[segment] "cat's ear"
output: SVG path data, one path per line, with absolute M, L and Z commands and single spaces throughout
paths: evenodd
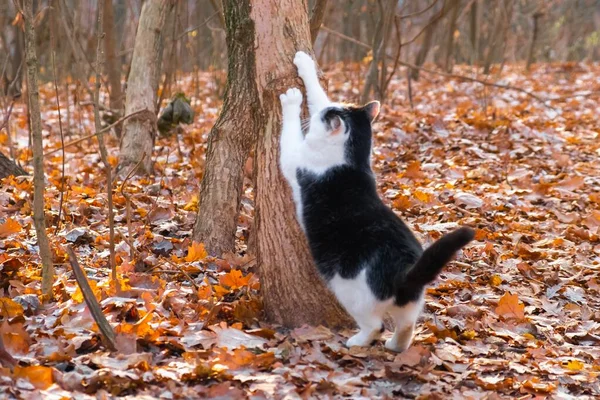
M 378 116 L 380 109 L 380 102 L 378 101 L 372 101 L 365 105 L 363 108 L 367 115 L 371 123 Z

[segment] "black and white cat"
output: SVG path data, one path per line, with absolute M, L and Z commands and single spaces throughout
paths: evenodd
M 372 122 L 379 112 L 380 104 L 376 100 L 362 107 L 332 103 L 320 85 L 314 61 L 306 53 L 298 52 L 293 60 L 306 88 L 311 124 L 306 135 L 302 134 L 301 115 L 302 94 L 298 88 L 292 88 L 280 96 L 283 115 L 280 155 L 280 167 L 293 192 L 298 220 L 304 231 L 318 269 L 339 301 L 357 322 L 360 331 L 346 342 L 348 346 L 365 346 L 378 339 L 383 331 L 383 317 L 388 312 L 394 320 L 396 326 L 394 336 L 384 345 L 392 351 L 404 351 L 410 344 L 415 323 L 422 309 L 424 287 L 435 279 L 442 268 L 456 252 L 472 240 L 475 234 L 472 229 L 464 227 L 444 236 L 424 251 L 415 236 L 402 220 L 382 202 L 377 193 L 374 175 L 371 168 Z

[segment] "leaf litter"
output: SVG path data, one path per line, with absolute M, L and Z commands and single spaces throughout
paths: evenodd
M 462 251 L 460 261 L 451 263 L 427 292 L 427 301 L 411 347 L 401 355 L 388 352 L 379 343 L 371 348 L 345 348 L 343 344 L 351 330 L 335 332 L 321 326 L 287 330 L 262 322 L 259 279 L 245 243 L 254 213 L 250 174 L 246 178 L 235 253 L 210 257 L 202 245 L 191 240 L 208 134 L 216 119 L 220 105 L 211 73 L 200 74 L 200 99 L 192 99 L 197 118 L 181 137 L 181 153 L 170 139 L 160 138 L 155 149 L 156 176 L 131 178 L 125 187 L 131 201 L 131 231 L 126 225 L 126 199 L 115 189 L 117 240 L 118 288 L 109 281 L 105 182 L 94 140 L 66 149 L 66 176 L 61 178 L 59 155 L 46 158 L 46 208 L 49 227 L 58 223 L 60 187 L 66 189 L 59 234 L 50 236 L 57 275 L 54 287 L 56 303 L 40 304 L 40 266 L 31 213 L 31 177 L 3 178 L 0 187 L 0 395 L 7 398 L 110 398 L 114 396 L 178 398 L 216 397 L 233 398 L 363 397 L 368 398 L 523 398 L 588 399 L 600 397 L 600 311 L 598 275 L 600 256 L 600 150 L 597 96 L 577 96 L 578 91 L 600 92 L 598 66 L 540 65 L 529 74 L 516 67 L 505 67 L 501 77 L 508 83 L 555 96 L 546 106 L 520 94 L 434 76 L 413 83 L 414 109 L 410 107 L 404 79 L 391 79 L 389 100 L 375 126 L 374 166 L 380 192 L 388 204 L 407 221 L 426 245 L 460 224 L 477 228 L 476 242 Z M 117 335 L 118 354 L 108 354 L 68 266 L 65 245 L 73 244 L 94 292 Z M 356 101 L 357 76 L 364 75 L 365 65 L 334 65 L 326 68 L 332 99 Z M 41 86 L 45 151 L 60 148 L 58 122 L 52 114 L 53 89 Z M 18 102 L 13 109 L 13 132 L 26 139 L 26 107 Z M 87 134 L 93 123 L 73 124 L 67 134 L 76 138 Z M 91 107 L 74 108 L 72 121 L 91 121 Z M 186 75 L 177 84 L 194 90 L 197 81 Z M 22 163 L 31 156 L 24 146 L 16 150 Z M 111 137 L 109 147 L 116 155 L 119 141 Z M 472 72 L 466 67 L 456 67 L 462 75 Z

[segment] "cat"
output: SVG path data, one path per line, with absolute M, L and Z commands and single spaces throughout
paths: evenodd
M 374 101 L 362 106 L 332 103 L 320 85 L 314 60 L 303 51 L 295 54 L 294 63 L 306 89 L 310 122 L 307 134 L 302 133 L 301 108 L 303 97 L 299 88 L 289 88 L 280 98 L 282 109 L 282 130 L 280 142 L 280 169 L 291 187 L 298 221 L 307 238 L 311 253 L 319 272 L 342 305 L 355 320 L 360 330 L 346 342 L 347 346 L 367 346 L 378 340 L 384 330 L 383 317 L 388 312 L 395 322 L 395 333 L 384 345 L 390 350 L 400 352 L 408 348 L 411 342 L 416 321 L 423 307 L 425 286 L 434 280 L 442 268 L 457 252 L 474 238 L 474 231 L 467 227 L 460 228 L 444 236 L 423 251 L 420 243 L 408 227 L 378 196 L 374 174 L 371 168 L 372 123 L 380 111 L 380 102 Z

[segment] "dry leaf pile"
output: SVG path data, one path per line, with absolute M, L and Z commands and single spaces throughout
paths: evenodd
M 31 214 L 32 178 L 5 178 L 0 184 L 0 398 L 59 398 L 95 399 L 97 395 L 148 396 L 168 399 L 206 397 L 252 398 L 333 396 L 460 399 L 534 398 L 579 399 L 600 397 L 600 276 L 600 157 L 599 122 L 600 67 L 580 64 L 542 65 L 529 74 L 510 66 L 494 78 L 550 99 L 545 105 L 527 95 L 425 74 L 413 86 L 413 110 L 407 95 L 405 79 L 392 79 L 387 102 L 376 125 L 374 164 L 381 194 L 427 244 L 461 224 L 477 228 L 476 241 L 463 251 L 459 261 L 451 264 L 431 288 L 412 348 L 401 354 L 388 353 L 383 347 L 345 349 L 343 341 L 352 331 L 334 332 L 322 327 L 305 327 L 288 331 L 261 322 L 260 284 L 252 256 L 245 253 L 245 242 L 254 216 L 249 177 L 239 222 L 237 253 L 210 258 L 201 244 L 189 240 L 196 212 L 206 139 L 220 107 L 212 74 L 201 74 L 197 89 L 191 76 L 177 83 L 192 94 L 197 120 L 180 136 L 179 150 L 174 138 L 159 140 L 155 149 L 156 175 L 115 183 L 118 285 L 110 282 L 105 181 L 95 139 L 66 148 L 65 175 L 61 176 L 61 152 L 46 157 L 46 208 L 57 278 L 54 287 L 56 303 L 40 304 L 40 266 Z M 72 244 L 104 312 L 117 334 L 118 355 L 108 353 L 69 268 L 65 251 L 66 244 Z M 337 66 L 327 68 L 332 99 L 355 101 L 365 65 Z M 64 131 L 66 142 L 85 136 L 94 128 L 91 107 L 73 104 L 76 86 L 70 85 L 69 102 L 63 92 L 60 105 L 70 104 L 70 120 Z M 60 147 L 59 120 L 51 86 L 40 89 L 46 153 Z M 30 159 L 25 105 L 16 103 L 11 121 L 20 161 Z M 113 137 L 108 145 L 115 165 L 118 141 Z M 0 132 L 0 149 L 7 154 L 7 133 Z M 131 224 L 127 224 L 127 196 L 130 200 Z M 456 68 L 460 74 L 472 74 L 467 68 Z M 65 198 L 60 212 L 60 190 Z

